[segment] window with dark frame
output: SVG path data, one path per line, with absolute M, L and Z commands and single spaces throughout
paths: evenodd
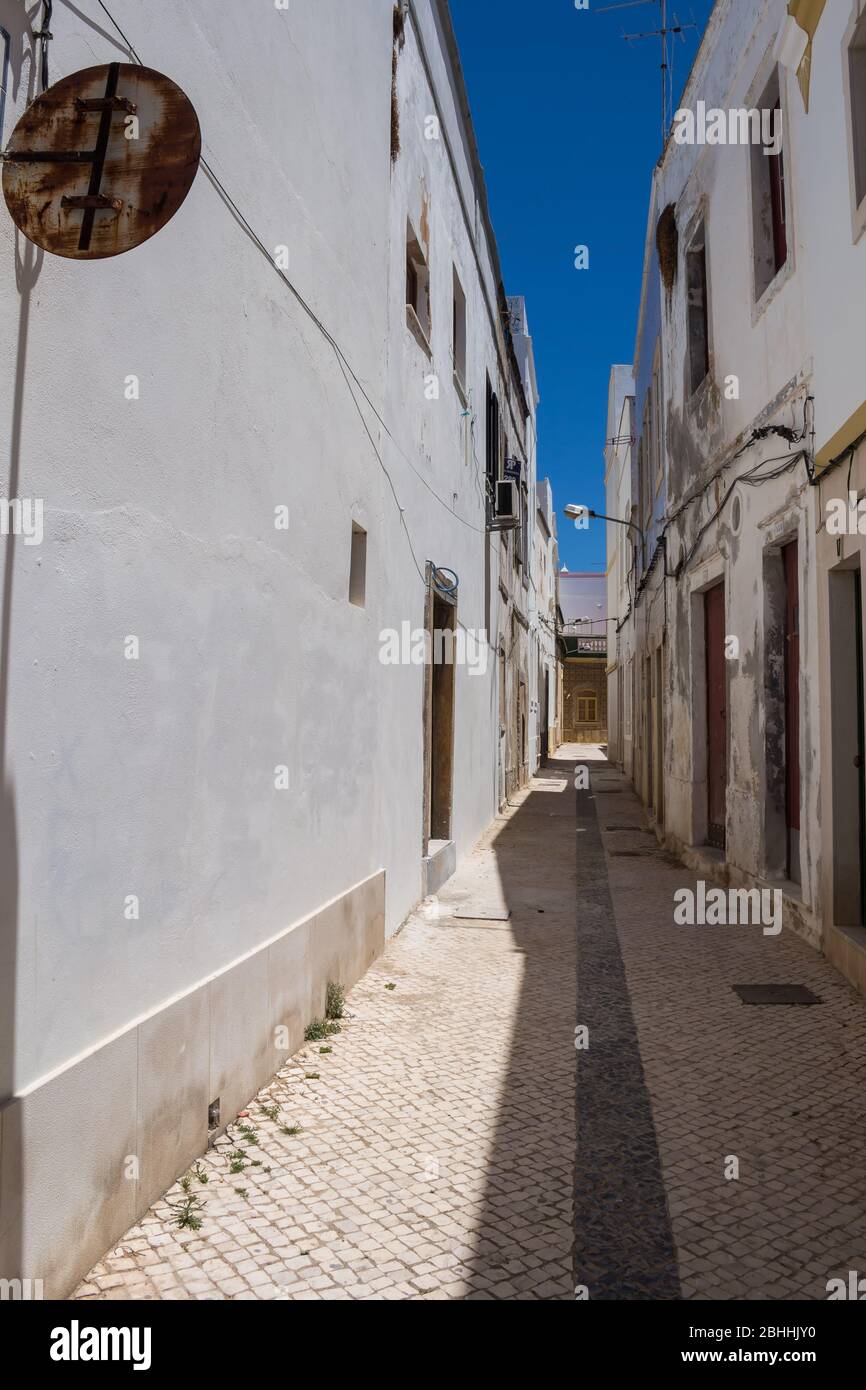
M 651 387 L 647 392 L 644 411 L 642 438 L 643 452 L 642 507 L 643 528 L 647 528 L 651 519 L 653 491 L 655 447 L 654 442 L 654 422 L 652 391 Z
M 461 389 L 465 392 L 466 376 L 466 298 L 455 267 L 453 271 L 452 304 L 452 357 L 454 373 Z
M 414 310 L 417 303 L 418 297 L 418 277 L 416 268 L 407 247 L 406 284 L 406 301 Z
M 353 520 L 351 535 L 350 569 L 349 584 L 349 600 L 351 604 L 360 607 L 365 607 L 366 592 L 367 532 Z
M 654 454 L 652 462 L 652 488 L 656 492 L 661 484 L 663 465 L 663 455 L 662 438 L 663 432 L 662 413 L 661 372 L 658 346 L 657 346 L 654 360 L 651 390 L 651 404 L 653 423 L 653 434 Z
M 758 142 L 751 147 L 752 217 L 755 301 L 759 301 L 789 260 L 789 213 L 781 103 L 778 74 L 775 70 L 758 104 L 759 111 L 771 113 L 773 131 L 777 138 L 777 151 Z
M 771 207 L 774 265 L 775 273 L 779 271 L 786 262 L 788 257 L 784 161 L 784 151 L 780 146 L 779 153 L 767 156 L 771 196 Z M 778 100 L 773 109 L 774 118 L 778 123 L 776 128 L 781 130 L 781 104 Z
M 856 25 L 848 53 L 855 194 L 858 209 L 866 200 L 866 10 Z
M 702 220 L 695 232 L 686 253 L 686 274 L 689 370 L 689 381 L 691 394 L 695 393 L 709 374 L 709 318 L 705 224 Z
M 407 318 L 416 335 L 419 327 L 424 340 L 423 347 L 430 343 L 431 324 L 429 285 L 429 275 L 426 257 L 410 223 L 407 221 L 406 246 L 406 294 Z
M 499 479 L 499 435 L 500 437 L 498 399 L 488 376 L 486 383 L 486 419 L 485 442 L 485 477 L 488 507 L 491 514 L 495 508 L 496 492 L 496 484 Z

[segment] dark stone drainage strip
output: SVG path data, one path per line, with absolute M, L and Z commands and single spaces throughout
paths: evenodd
M 590 1300 L 678 1300 L 682 1295 L 653 1117 L 610 896 L 605 854 L 594 802 L 588 791 L 578 791 L 576 799 L 577 828 L 582 832 L 576 838 L 577 1023 L 588 1028 L 588 1048 L 577 1052 L 576 1118 L 577 1144 L 574 1179 L 574 1288 L 586 1288 Z

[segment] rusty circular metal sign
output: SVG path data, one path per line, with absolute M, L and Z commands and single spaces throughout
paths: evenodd
M 33 101 L 16 126 L 3 157 L 3 192 L 11 217 L 29 240 L 53 254 L 78 259 L 99 259 L 124 253 L 160 231 L 181 206 L 195 178 L 201 154 L 201 133 L 195 109 L 182 90 L 163 74 L 142 66 L 116 63 L 77 71 L 57 82 Z

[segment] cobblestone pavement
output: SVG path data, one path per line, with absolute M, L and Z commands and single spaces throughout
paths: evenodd
M 608 880 L 657 1139 L 683 1299 L 826 1299 L 828 1279 L 866 1271 L 866 1002 L 822 956 L 792 934 L 764 935 L 760 926 L 677 926 L 673 920 L 673 891 L 695 885 L 696 878 L 659 849 L 653 837 L 631 827 L 643 825 L 640 804 L 624 779 L 608 770 L 594 778 L 595 807 L 607 854 Z M 790 983 L 808 986 L 824 1002 L 811 1006 L 758 1006 L 742 1004 L 732 985 Z M 731 1156 L 739 1161 L 739 1179 L 725 1180 L 725 1164 Z
M 76 1298 L 409 1299 L 573 1299 L 579 1285 L 593 1298 L 825 1298 L 827 1279 L 866 1269 L 866 1004 L 820 956 L 790 936 L 764 937 L 759 927 L 680 927 L 673 925 L 673 891 L 696 880 L 659 850 L 627 785 L 592 749 L 566 748 L 495 823 L 434 903 L 416 912 L 349 996 L 341 1033 L 307 1046 L 247 1108 L 256 1143 L 235 1126 L 204 1158 L 184 1190 L 179 1183 L 92 1269 Z M 742 1005 L 731 985 L 767 982 L 807 983 L 824 1002 L 811 1008 Z M 595 758 L 592 793 L 574 793 L 571 770 L 575 757 Z M 200 1199 L 200 1230 L 179 1229 L 177 1220 L 189 1196 Z M 577 1025 L 589 1027 L 589 1050 L 574 1050 Z M 725 1180 L 730 1157 L 739 1160 L 739 1179 Z

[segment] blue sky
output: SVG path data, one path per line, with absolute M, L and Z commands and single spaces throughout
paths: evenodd
M 558 516 L 560 563 L 577 570 L 604 569 L 604 524 L 579 532 L 560 512 L 569 501 L 604 509 L 603 458 L 609 365 L 633 358 L 651 172 L 661 150 L 660 41 L 625 44 L 620 34 L 657 29 L 661 12 L 657 0 L 607 13 L 596 12 L 609 0 L 590 0 L 590 11 L 577 11 L 570 0 L 450 0 L 501 259 L 506 293 L 525 295 L 539 378 L 539 475 L 551 477 Z M 698 28 L 674 43 L 674 100 L 680 95 L 714 0 L 671 0 L 683 23 L 694 18 Z M 574 246 L 589 246 L 589 270 L 574 269 Z

